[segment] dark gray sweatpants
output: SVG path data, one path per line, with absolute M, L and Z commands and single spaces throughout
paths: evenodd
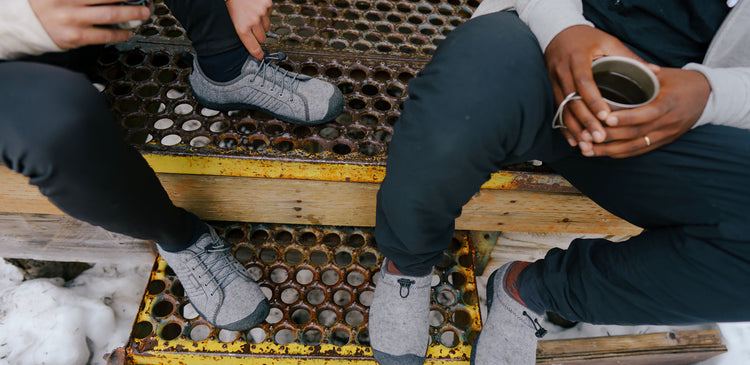
M 123 141 L 121 131 L 102 95 L 97 92 L 83 74 L 72 72 L 64 68 L 37 62 L 50 60 L 67 62 L 67 57 L 43 57 L 18 61 L 0 62 L 0 156 L 5 165 L 29 178 L 52 203 L 71 216 L 112 231 L 154 241 L 169 250 L 177 250 L 188 244 L 193 233 L 194 219 L 184 210 L 174 206 L 150 167 L 137 151 Z M 242 46 L 233 26 L 224 1 L 190 0 L 166 0 L 167 4 L 186 29 L 199 55 L 212 55 Z
M 710 125 L 691 130 L 675 142 L 651 152 L 629 159 L 587 158 L 568 146 L 559 132 L 550 128 L 555 107 L 542 53 L 536 39 L 514 13 L 488 14 L 471 20 L 455 29 L 438 49 L 429 65 L 409 85 L 409 94 L 390 146 L 386 177 L 378 194 L 376 237 L 380 250 L 406 274 L 422 275 L 437 263 L 449 244 L 460 209 L 492 174 L 506 164 L 536 159 L 545 161 L 586 195 L 612 213 L 646 229 L 643 233 L 621 244 L 599 239 L 576 239 L 567 250 L 555 249 L 523 271 L 519 284 L 521 297 L 534 311 L 551 310 L 570 320 L 614 324 L 668 324 L 750 320 L 750 131 Z

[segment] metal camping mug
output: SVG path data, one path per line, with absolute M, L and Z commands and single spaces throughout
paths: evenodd
M 617 56 L 606 56 L 592 61 L 592 69 L 593 77 L 601 95 L 612 111 L 641 107 L 651 102 L 657 97 L 660 87 L 658 79 L 654 73 L 644 64 L 632 58 Z M 565 128 L 563 116 L 565 106 L 572 101 L 581 99 L 577 92 L 571 92 L 559 105 L 552 121 L 552 128 Z
M 133 6 L 146 6 L 150 11 L 152 15 L 154 12 L 154 0 L 128 0 L 117 3 L 118 5 Z M 113 25 L 115 28 L 124 29 L 134 29 L 138 27 L 145 22 L 141 20 L 132 20 Z
M 618 56 L 604 56 L 592 62 L 592 71 L 595 82 L 602 96 L 610 106 L 612 110 L 616 110 L 636 108 L 647 104 L 654 100 L 658 95 L 660 87 L 657 76 L 644 64 L 637 60 L 631 58 Z

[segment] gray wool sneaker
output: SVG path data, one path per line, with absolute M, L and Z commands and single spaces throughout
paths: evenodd
M 282 68 L 277 64 L 271 62 L 275 59 L 282 60 L 287 57 L 282 53 L 268 55 L 263 61 L 259 61 L 249 55 L 238 78 L 225 82 L 215 82 L 206 76 L 195 58 L 193 62 L 193 70 L 189 76 L 190 83 L 197 101 L 204 106 L 217 110 L 227 110 L 248 109 L 261 110 L 270 114 L 281 120 L 296 124 L 311 125 L 319 124 L 333 120 L 340 114 L 343 108 L 343 96 L 340 90 L 331 83 L 307 76 L 291 72 Z
M 432 273 L 422 277 L 417 277 L 393 274 L 387 271 L 388 262 L 386 258 L 381 268 L 372 303 L 369 310 L 368 326 L 371 344 L 375 359 L 380 365 L 422 365 L 425 361 L 426 353 L 430 342 L 429 329 L 429 320 L 431 289 Z
M 471 365 L 532 365 L 536 363 L 537 340 L 548 332 L 539 324 L 540 317 L 534 312 L 527 308 L 511 297 L 505 288 L 505 282 L 509 269 L 514 262 L 510 262 L 495 271 L 490 277 L 487 284 L 488 318 L 484 321 L 482 330 L 472 348 Z
M 231 253 L 231 245 L 222 240 L 210 225 L 209 232 L 201 236 L 196 243 L 182 251 L 168 252 L 159 248 L 160 255 L 177 275 L 192 305 L 201 316 L 215 327 L 238 331 L 249 329 L 261 323 L 269 313 L 269 303 L 258 285 L 253 281 L 242 264 L 237 261 Z

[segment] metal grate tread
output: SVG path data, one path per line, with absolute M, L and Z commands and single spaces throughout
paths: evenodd
M 415 58 L 428 60 L 436 48 L 455 27 L 470 18 L 474 10 L 479 4 L 480 0 L 381 0 L 375 1 L 355 0 L 274 0 L 274 11 L 271 17 L 271 28 L 267 35 L 266 47 L 273 49 L 330 54 L 346 53 L 363 56 L 378 55 L 393 58 Z M 163 3 L 158 0 L 155 10 L 155 19 L 137 30 L 136 42 L 189 45 L 185 32 Z
M 147 154 L 183 155 L 384 166 L 394 126 L 399 118 L 403 102 L 408 92 L 408 83 L 428 62 L 435 48 L 455 26 L 468 19 L 478 4 L 478 0 L 390 0 L 378 1 L 348 0 L 276 0 L 267 45 L 268 52 L 285 51 L 289 57 L 281 64 L 285 69 L 333 82 L 345 94 L 344 112 L 334 120 L 318 126 L 300 126 L 282 122 L 260 111 L 236 111 L 220 112 L 203 107 L 195 101 L 187 81 L 191 66 L 190 43 L 180 25 L 161 1 L 156 2 L 155 17 L 137 30 L 137 36 L 124 45 L 105 49 L 98 58 L 92 77 L 111 103 L 128 141 Z M 529 164 L 521 164 L 508 168 L 513 171 L 547 172 Z
M 190 305 L 177 278 L 163 260 L 157 259 L 138 313 L 127 349 L 135 363 L 163 363 L 200 357 L 220 361 L 240 358 L 335 359 L 345 358 L 349 361 L 372 361 L 367 324 L 367 310 L 370 305 L 382 257 L 378 251 L 370 229 L 338 227 L 303 226 L 241 223 L 222 223 L 219 228 L 220 234 L 234 245 L 233 253 L 245 266 L 262 287 L 272 306 L 270 314 L 260 326 L 243 332 L 219 330 L 201 319 Z M 430 332 L 432 337 L 428 358 L 434 361 L 467 361 L 470 354 L 470 346 L 480 329 L 479 309 L 473 271 L 473 252 L 467 232 L 457 232 L 450 247 L 437 267 L 433 279 Z

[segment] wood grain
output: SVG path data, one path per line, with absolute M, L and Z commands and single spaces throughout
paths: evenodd
M 126 236 L 112 233 L 100 228 L 64 215 L 20 214 L 0 213 L 0 257 L 54 261 L 101 263 L 119 263 L 123 261 L 123 257 L 127 257 L 128 262 L 140 262 L 146 264 L 152 263 L 155 258 L 151 243 Z
M 177 206 L 181 206 L 208 220 L 351 226 L 374 226 L 376 197 L 379 184 L 286 179 L 174 174 L 160 173 L 159 178 Z M 482 189 L 464 208 L 462 216 L 457 219 L 456 228 L 464 230 L 630 234 L 637 234 L 640 229 L 612 215 L 581 194 L 534 192 L 530 191 Z M 32 186 L 28 185 L 27 179 L 1 166 L 0 177 L 4 187 L 0 193 L 0 212 L 18 213 L 63 214 Z
M 587 365 L 591 364 L 604 365 L 617 364 L 634 365 L 657 364 L 690 364 L 707 359 L 728 351 L 716 330 L 698 330 L 634 335 L 560 340 L 540 341 L 537 348 L 537 364 Z

